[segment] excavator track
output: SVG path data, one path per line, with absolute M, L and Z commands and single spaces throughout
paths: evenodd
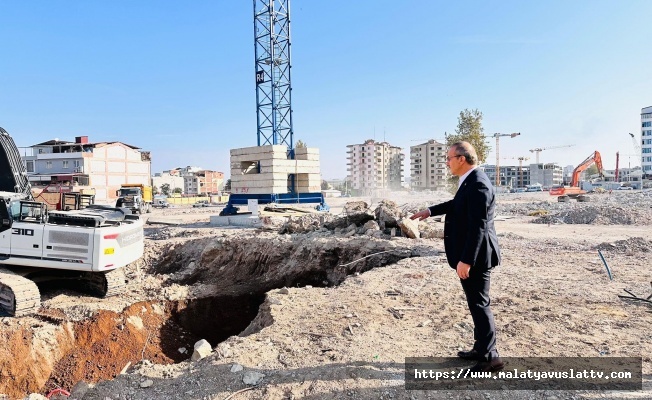
M 90 290 L 95 294 L 101 297 L 111 297 L 123 293 L 126 286 L 126 279 L 122 269 L 117 269 L 102 273 L 92 272 L 85 273 L 84 277 Z
M 36 284 L 32 281 L 7 269 L 0 268 L 0 312 L 8 314 L 10 316 L 18 317 L 36 313 L 39 309 L 41 304 L 40 299 L 40 293 Z

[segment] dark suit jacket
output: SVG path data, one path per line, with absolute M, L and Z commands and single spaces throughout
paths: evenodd
M 484 172 L 476 168 L 466 178 L 452 200 L 428 208 L 432 216 L 446 214 L 444 233 L 444 240 L 446 255 L 450 266 L 455 269 L 459 260 L 474 267 L 490 269 L 500 264 L 500 250 L 494 225 L 495 193 L 492 185 Z

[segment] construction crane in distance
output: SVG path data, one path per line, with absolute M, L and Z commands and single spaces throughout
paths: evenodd
M 495 172 L 496 170 L 495 186 L 498 187 L 501 185 L 500 174 L 499 159 L 500 161 L 499 150 L 499 138 L 505 136 L 513 138 L 520 135 L 520 131 L 515 133 L 507 134 L 495 133 L 490 136 L 497 138 L 496 139 L 496 167 Z
M 641 145 L 638 141 L 633 133 L 629 133 L 629 134 L 631 137 L 633 145 L 634 148 L 637 153 L 636 156 L 641 158 L 639 161 L 642 163 L 642 159 Z
M 561 148 L 576 146 L 573 144 L 569 144 L 571 145 L 550 146 L 549 147 L 537 148 L 529 150 L 531 153 L 535 153 L 536 151 L 536 164 L 539 164 L 539 153 L 544 150 L 554 149 Z

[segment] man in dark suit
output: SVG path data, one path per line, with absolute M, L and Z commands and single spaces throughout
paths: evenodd
M 500 251 L 494 225 L 495 195 L 493 187 L 485 173 L 477 168 L 478 157 L 472 145 L 467 142 L 457 142 L 448 149 L 447 164 L 452 174 L 460 177 L 457 192 L 452 200 L 432 206 L 413 215 L 411 219 L 422 220 L 431 216 L 446 214 L 444 233 L 444 241 L 446 254 L 449 265 L 456 270 L 466 296 L 467 302 L 474 324 L 474 346 L 470 351 L 459 351 L 458 356 L 465 359 L 478 361 L 471 371 L 497 371 L 504 367 L 496 348 L 496 335 L 494 317 L 490 308 L 489 290 L 490 286 L 490 275 L 492 268 L 500 264 Z

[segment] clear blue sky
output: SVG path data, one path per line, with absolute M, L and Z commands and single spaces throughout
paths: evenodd
M 615 167 L 615 152 L 635 153 L 628 131 L 640 135 L 640 109 L 652 105 L 652 1 L 475 1 L 293 0 L 292 5 L 292 77 L 295 138 L 321 150 L 322 174 L 325 179 L 346 177 L 346 145 L 374 138 L 405 148 L 454 131 L 460 110 L 477 108 L 484 113 L 485 133 L 521 131 L 521 137 L 501 140 L 501 157 L 533 156 L 528 149 L 567 144 L 577 146 L 541 152 L 541 161 L 576 165 L 595 150 L 601 151 L 607 169 Z M 189 165 L 229 172 L 229 149 L 256 145 L 256 127 L 252 1 L 0 1 L 0 123 L 22 147 L 51 139 L 74 140 L 75 136 L 88 135 L 92 141 L 122 141 L 152 152 L 153 172 Z M 501 160 L 501 165 L 518 164 L 515 160 Z M 628 156 L 621 156 L 621 165 L 627 166 Z M 631 156 L 632 167 L 640 162 Z M 488 161 L 495 163 L 493 150 Z M 409 174 L 408 156 L 404 170 Z

